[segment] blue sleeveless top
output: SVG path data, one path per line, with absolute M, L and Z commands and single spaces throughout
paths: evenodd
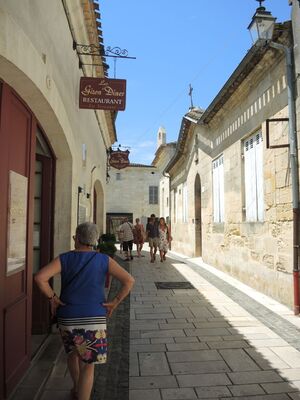
M 70 251 L 59 256 L 61 264 L 61 281 L 62 287 L 60 299 L 66 305 L 60 306 L 57 310 L 57 316 L 63 318 L 91 317 L 106 316 L 106 309 L 102 304 L 105 300 L 104 288 L 109 262 L 109 257 L 104 254 L 93 252 Z M 64 290 L 64 287 L 89 259 L 91 260 Z

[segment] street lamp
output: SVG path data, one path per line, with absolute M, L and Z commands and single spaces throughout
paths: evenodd
M 293 48 L 272 41 L 273 32 L 276 19 L 262 5 L 263 0 L 257 0 L 259 5 L 248 27 L 255 45 L 258 46 L 269 46 L 278 50 L 284 51 L 285 55 L 287 82 L 288 108 L 289 129 L 288 133 L 289 141 L 289 154 L 291 170 L 292 201 L 293 205 L 293 266 L 294 288 L 294 313 L 299 314 L 300 310 L 299 287 L 299 267 L 298 263 L 299 233 L 299 191 L 298 168 L 297 140 L 296 121 L 294 73 L 293 56 Z
M 267 41 L 272 39 L 274 27 L 276 19 L 272 16 L 271 12 L 267 11 L 262 5 L 263 0 L 256 0 L 260 3 L 253 17 L 251 22 L 248 27 L 254 44 L 258 39 L 262 39 Z

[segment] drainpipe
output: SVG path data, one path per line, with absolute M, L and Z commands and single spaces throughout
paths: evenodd
M 280 50 L 284 50 L 285 54 L 287 78 L 288 104 L 289 129 L 288 133 L 289 137 L 289 145 L 291 173 L 292 193 L 293 215 L 293 276 L 294 298 L 294 314 L 298 315 L 300 311 L 299 286 L 299 207 L 299 190 L 298 167 L 297 137 L 296 122 L 295 95 L 295 88 L 293 70 L 293 52 L 292 48 L 275 42 L 270 42 L 270 46 Z

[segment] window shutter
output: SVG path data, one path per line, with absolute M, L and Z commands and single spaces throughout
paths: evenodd
M 246 217 L 247 221 L 263 221 L 264 215 L 264 199 L 263 176 L 263 152 L 262 133 L 260 132 L 247 139 L 244 143 L 245 177 L 245 188 L 246 210 Z
M 256 188 L 255 157 L 255 153 L 253 137 L 252 137 L 245 141 L 244 151 L 245 149 L 245 187 L 246 209 L 246 217 L 247 221 L 257 221 L 256 198 Z
M 158 204 L 158 186 L 149 186 L 149 204 Z
M 218 159 L 214 161 L 213 162 L 213 218 L 214 222 L 219 222 L 220 209 L 219 208 L 219 180 L 218 163 Z
M 264 219 L 264 190 L 263 167 L 263 147 L 262 134 L 261 132 L 256 135 L 255 156 L 256 154 L 256 182 L 257 186 L 256 190 L 257 194 L 257 220 L 259 221 L 263 221 Z
M 223 222 L 224 220 L 224 160 L 222 155 L 219 159 L 219 222 Z
M 187 189 L 187 185 L 188 184 L 184 183 L 183 188 L 183 222 L 188 222 L 188 202 Z

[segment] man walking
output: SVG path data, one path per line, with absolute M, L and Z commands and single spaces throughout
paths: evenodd
M 132 252 L 134 235 L 133 234 L 133 227 L 132 223 L 129 222 L 127 217 L 125 217 L 124 220 L 123 224 L 121 224 L 118 230 L 123 236 L 123 250 L 125 253 L 126 257 L 125 261 L 129 261 L 133 259 Z
M 154 263 L 156 257 L 157 247 L 158 247 L 159 235 L 158 224 L 155 217 L 155 214 L 151 214 L 150 219 L 146 226 L 146 231 L 147 237 L 149 241 L 150 251 L 150 263 Z

